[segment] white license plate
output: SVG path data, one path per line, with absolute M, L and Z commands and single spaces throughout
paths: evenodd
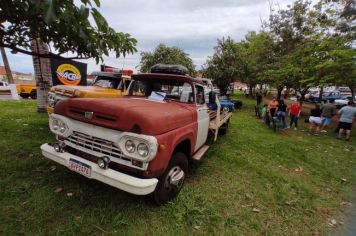
M 69 169 L 76 172 L 81 174 L 87 177 L 90 177 L 91 175 L 91 167 L 88 165 L 79 161 L 74 159 L 70 159 L 69 162 Z

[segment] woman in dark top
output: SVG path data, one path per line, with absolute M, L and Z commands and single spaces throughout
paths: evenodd
M 284 100 L 280 100 L 279 102 L 277 116 L 279 121 L 282 121 L 282 128 L 285 129 L 287 128 L 286 119 L 286 115 L 287 107 L 285 103 L 284 104 Z
M 320 104 L 316 104 L 314 109 L 311 109 L 310 114 L 309 121 L 310 125 L 309 127 L 310 133 L 314 133 L 314 135 L 318 135 L 319 133 L 320 128 L 322 123 L 321 121 L 321 117 L 322 111 L 320 108 Z

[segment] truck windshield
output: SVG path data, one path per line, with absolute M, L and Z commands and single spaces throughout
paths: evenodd
M 93 84 L 95 86 L 101 87 L 104 88 L 109 88 L 116 89 L 118 86 L 120 82 L 120 80 L 118 77 L 117 79 L 108 77 L 98 76 L 95 80 Z
M 136 80 L 131 83 L 128 93 L 129 96 L 151 97 L 154 92 L 161 94 L 160 96 L 164 95 L 163 96 L 162 100 L 175 100 L 181 102 L 190 103 L 194 103 L 194 98 L 191 84 L 183 81 L 158 80 Z

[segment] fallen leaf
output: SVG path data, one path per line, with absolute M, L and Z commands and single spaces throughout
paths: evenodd
M 336 227 L 337 225 L 337 221 L 335 219 L 331 219 L 328 224 L 329 224 L 330 227 Z
M 194 226 L 195 231 L 196 230 L 200 230 L 201 226 Z
M 251 210 L 255 213 L 259 213 L 261 211 L 257 208 L 254 208 Z
M 342 178 L 340 179 L 344 182 L 347 182 L 347 179 L 346 178 Z
M 328 192 L 331 192 L 331 189 L 329 188 L 324 189 Z
M 294 170 L 297 172 L 303 172 L 304 169 L 301 167 L 299 167 Z
M 23 124 L 24 126 L 28 126 L 28 124 Z
M 64 190 L 60 187 L 58 187 L 54 189 L 55 194 L 56 193 L 58 193 Z
M 52 171 L 56 170 L 56 166 L 52 165 L 54 166 L 50 166 L 49 170 L 50 168 L 50 171 L 54 172 Z
M 340 206 L 351 206 L 352 204 L 351 203 L 346 201 L 342 201 L 340 204 Z
M 72 197 L 73 195 L 73 193 L 67 193 L 68 198 L 69 197 Z
M 30 155 L 29 153 L 29 157 L 33 157 L 33 156 L 32 152 Z
M 289 206 L 290 204 L 291 206 L 291 202 L 290 201 L 286 201 L 285 204 Z
M 339 223 L 340 225 L 344 225 L 344 222 L 340 221 Z

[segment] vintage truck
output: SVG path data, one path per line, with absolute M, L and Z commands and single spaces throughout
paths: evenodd
M 96 76 L 92 86 L 81 86 L 61 85 L 53 86 L 48 94 L 47 110 L 49 114 L 53 112 L 54 107 L 57 102 L 61 100 L 65 100 L 69 98 L 102 98 L 100 97 L 109 98 L 116 98 L 121 97 L 125 94 L 128 87 L 131 81 L 132 70 L 116 70 L 118 71 L 104 72 L 93 72 L 92 75 Z
M 31 97 L 29 98 L 36 99 L 37 97 L 37 91 L 36 84 L 16 84 L 16 88 L 18 93 L 20 96 L 21 97 L 25 99 Z
M 53 144 L 42 144 L 41 149 L 44 156 L 64 166 L 89 178 L 94 179 L 136 195 L 151 195 L 157 204 L 162 204 L 174 198 L 182 188 L 191 161 L 199 161 L 209 148 L 206 144 L 209 130 L 213 131 L 215 141 L 219 132 L 226 133 L 232 112 L 220 112 L 220 105 L 217 112 L 210 113 L 204 98 L 204 86 L 199 80 L 180 74 L 166 74 L 162 73 L 155 73 L 135 74 L 125 97 L 117 99 L 107 98 L 84 98 L 64 100 L 56 104 L 54 111 L 49 117 L 50 130 L 56 135 L 57 142 Z

